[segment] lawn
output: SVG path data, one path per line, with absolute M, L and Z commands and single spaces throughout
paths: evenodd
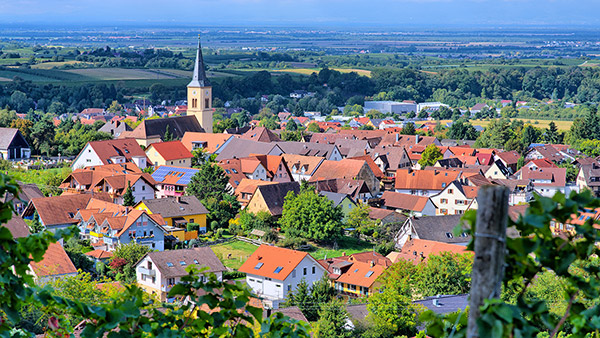
M 351 237 L 343 237 L 342 239 L 338 240 L 338 244 L 337 248 L 321 246 L 316 248 L 316 250 L 310 252 L 311 256 L 316 259 L 323 259 L 327 257 L 338 257 L 344 255 L 344 253 L 347 255 L 366 251 L 373 250 L 374 244 L 367 242 Z
M 226 267 L 231 268 L 237 270 L 258 247 L 252 244 L 251 244 L 237 240 L 230 242 L 211 246 L 211 248 L 216 255 Z

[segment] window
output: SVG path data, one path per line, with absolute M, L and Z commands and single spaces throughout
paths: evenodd
M 156 278 L 154 275 L 152 278 L 152 283 L 155 284 L 156 282 Z
M 316 268 L 314 265 L 312 268 L 312 274 L 315 274 L 316 272 Z
M 446 237 L 450 239 L 453 238 L 453 234 L 449 232 L 447 232 L 446 235 Z
M 190 223 L 194 223 L 194 219 L 190 219 L 189 222 Z
M 448 189 L 448 193 L 450 194 L 453 194 L 453 189 Z
M 284 268 L 280 266 L 279 266 L 275 269 L 274 273 L 277 274 Z
M 365 276 L 367 278 L 371 277 L 372 276 L 374 272 L 372 271 L 368 271 Z
M 446 187 L 446 183 L 442 183 L 442 188 L 445 188 Z
M 175 283 L 175 279 L 173 278 L 168 278 L 167 280 L 167 284 L 170 285 L 174 285 Z
M 261 268 L 264 264 L 265 263 L 259 262 L 254 268 L 254 269 L 258 269 L 257 270 Z
M 152 268 L 152 262 L 148 261 L 147 264 L 148 271 L 149 270 L 153 269 Z
M 307 275 L 307 268 L 303 268 L 303 275 Z
M 142 191 L 145 191 L 145 185 L 142 186 Z
M 173 267 L 174 266 L 172 262 L 168 262 L 166 263 L 168 267 Z
M 206 98 L 205 101 L 205 108 L 210 108 L 210 103 L 208 98 Z
M 293 285 L 289 284 L 287 286 L 287 291 L 290 292 L 292 288 L 292 286 Z
M 292 272 L 292 278 L 296 278 L 296 271 L 295 268 Z
M 184 261 L 180 261 L 180 265 L 183 266 L 187 265 L 186 264 L 186 262 Z
M 448 200 L 446 199 L 441 199 L 440 202 L 442 204 L 447 204 L 448 202 Z
M 194 264 L 199 264 L 199 261 L 198 263 L 197 259 L 192 260 L 194 261 Z

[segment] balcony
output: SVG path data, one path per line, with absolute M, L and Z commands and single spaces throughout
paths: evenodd
M 155 270 L 153 270 L 143 267 L 138 267 L 138 271 L 142 274 L 144 274 L 148 276 L 155 276 Z

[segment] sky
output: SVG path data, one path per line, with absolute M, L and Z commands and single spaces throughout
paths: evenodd
M 7 24 L 48 24 L 57 25 L 80 24 L 138 24 L 212 26 L 235 26 L 246 25 L 285 26 L 289 25 L 354 27 L 359 26 L 417 26 L 435 27 L 447 25 L 462 26 L 499 26 L 522 25 L 545 26 L 583 26 L 600 27 L 600 0 L 168 0 L 0 0 L 0 22 Z

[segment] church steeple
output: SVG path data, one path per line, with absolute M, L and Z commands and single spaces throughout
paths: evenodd
M 196 58 L 194 68 L 192 81 L 188 85 L 188 87 L 207 87 L 211 85 L 206 75 L 202 52 L 201 45 L 200 35 L 198 35 L 198 45 Z
M 202 127 L 207 132 L 212 133 L 213 127 L 212 91 L 211 85 L 206 75 L 199 36 L 198 39 L 198 45 L 196 59 L 194 67 L 193 77 L 191 81 L 187 86 L 187 115 L 191 115 L 195 116 Z

